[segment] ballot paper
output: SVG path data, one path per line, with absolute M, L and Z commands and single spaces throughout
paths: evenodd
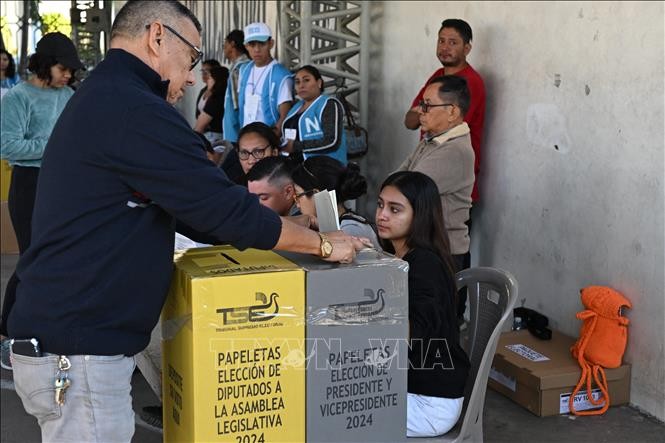
M 339 218 L 337 206 L 336 194 L 334 190 L 330 191 L 324 190 L 313 195 L 316 209 L 318 225 L 319 225 L 319 232 L 326 232 L 335 231 L 340 229 L 339 222 Z
M 174 251 L 196 248 L 211 246 L 212 245 L 197 242 L 181 234 L 176 232 L 175 234 L 175 238 Z

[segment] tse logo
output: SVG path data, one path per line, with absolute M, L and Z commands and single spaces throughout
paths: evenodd
M 222 322 L 224 325 L 239 324 L 250 322 L 262 322 L 267 321 L 275 317 L 280 310 L 276 299 L 280 296 L 276 293 L 271 293 L 269 301 L 267 296 L 263 293 L 257 292 L 255 297 L 259 304 L 239 307 L 220 308 L 215 311 L 222 315 Z

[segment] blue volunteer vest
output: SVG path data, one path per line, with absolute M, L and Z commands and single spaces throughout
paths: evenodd
M 238 140 L 238 136 L 240 128 L 240 121 L 239 117 L 240 109 L 240 100 L 238 97 L 238 109 L 234 109 L 231 90 L 232 86 L 232 82 L 231 79 L 232 73 L 230 73 L 225 95 L 225 100 L 223 120 L 222 124 L 223 126 L 223 135 L 224 139 L 236 143 Z M 234 69 L 239 71 L 243 66 L 249 63 L 249 60 L 238 64 Z
M 285 80 L 292 76 L 291 72 L 278 62 L 271 66 L 266 74 L 266 79 L 263 84 L 260 96 L 261 98 L 261 107 L 265 119 L 264 123 L 272 128 L 279 119 L 279 107 L 277 102 L 280 88 Z M 245 93 L 251 70 L 255 65 L 253 61 L 242 66 L 240 70 L 240 76 L 239 81 L 240 85 L 239 96 L 239 125 L 241 129 L 245 125 L 244 118 Z
M 339 101 L 332 97 L 322 94 L 299 116 L 298 125 L 298 139 L 301 141 L 321 139 L 323 136 L 323 128 L 321 116 L 325 107 L 329 100 Z M 325 152 L 317 153 L 316 151 L 312 152 L 302 153 L 305 159 L 318 155 L 326 155 L 336 159 L 345 165 L 348 163 L 345 131 L 343 130 L 338 135 L 341 139 L 337 149 L 331 152 Z M 297 113 L 304 104 L 304 100 L 299 100 L 290 110 L 286 117 L 285 121 Z M 339 109 L 343 109 L 341 102 Z M 338 117 L 344 119 L 343 114 Z M 282 134 L 284 134 L 284 128 L 282 128 Z

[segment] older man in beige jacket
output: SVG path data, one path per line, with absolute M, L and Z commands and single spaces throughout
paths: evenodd
M 463 120 L 470 103 L 470 94 L 465 79 L 450 75 L 433 79 L 425 90 L 419 109 L 419 118 L 421 127 L 426 134 L 414 151 L 407 158 L 397 170 L 419 171 L 431 177 L 437 184 L 441 198 L 445 225 L 449 236 L 451 251 L 457 267 L 456 271 L 469 267 L 470 259 L 469 249 L 470 241 L 467 222 L 472 204 L 471 194 L 474 182 L 474 153 L 471 142 L 469 126 Z M 460 298 L 460 306 L 458 306 L 458 320 L 463 316 L 466 300 Z

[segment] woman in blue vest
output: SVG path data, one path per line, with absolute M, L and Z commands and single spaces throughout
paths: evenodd
M 300 99 L 289 111 L 282 127 L 282 146 L 285 151 L 294 154 L 302 154 L 305 159 L 314 155 L 325 155 L 335 158 L 343 164 L 347 164 L 346 140 L 344 130 L 344 113 L 342 104 L 336 99 L 323 93 L 323 81 L 320 73 L 316 67 L 307 65 L 300 68 L 295 74 L 295 90 Z

